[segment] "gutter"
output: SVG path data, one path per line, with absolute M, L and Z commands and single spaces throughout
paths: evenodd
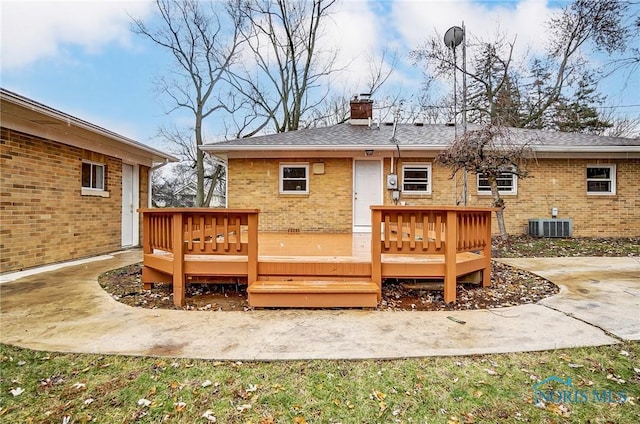
M 396 151 L 396 144 L 383 145 L 381 144 L 362 144 L 354 145 L 349 145 L 204 145 L 199 148 L 204 151 L 214 153 L 214 152 L 221 153 L 245 151 L 308 151 L 312 150 L 317 151 L 344 151 L 365 150 L 370 149 L 382 151 Z M 561 152 L 582 153 L 640 153 L 640 145 L 635 145 L 623 146 L 619 145 L 609 146 L 584 146 L 566 145 L 538 146 L 532 145 L 531 147 L 537 152 L 542 152 L 557 153 Z M 450 146 L 446 145 L 402 144 L 403 149 L 418 151 L 443 150 Z

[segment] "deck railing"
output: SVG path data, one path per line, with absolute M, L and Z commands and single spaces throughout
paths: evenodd
M 161 251 L 173 254 L 173 267 L 172 272 L 174 291 L 174 302 L 183 303 L 185 281 L 184 272 L 185 255 L 233 255 L 246 256 L 247 264 L 247 278 L 249 282 L 257 280 L 258 244 L 258 209 L 224 209 L 202 208 L 157 208 L 152 209 L 142 209 L 144 242 L 143 247 L 144 254 L 152 254 L 157 251 Z
M 371 280 L 378 285 L 380 298 L 383 278 L 444 278 L 444 302 L 455 302 L 457 277 L 482 272 L 482 285 L 490 286 L 491 230 L 491 208 L 392 206 L 372 206 L 371 263 Z M 144 255 L 143 282 L 150 285 L 154 282 L 173 282 L 174 304 L 183 305 L 185 300 L 185 279 L 195 277 L 238 276 L 246 279 L 249 286 L 258 280 L 258 209 L 168 208 L 164 209 L 142 209 L 144 236 Z M 392 260 L 392 255 L 406 255 L 400 260 Z M 408 255 L 419 257 L 409 259 Z
M 419 255 L 440 254 L 444 255 L 444 302 L 454 301 L 456 297 L 456 281 L 459 273 L 457 267 L 457 254 L 467 252 L 476 252 L 484 258 L 484 263 L 489 264 L 491 255 L 491 214 L 494 209 L 488 208 L 400 206 L 372 206 L 372 278 L 380 287 L 382 282 L 382 255 Z M 490 272 L 486 268 L 483 273 L 483 286 L 490 286 Z

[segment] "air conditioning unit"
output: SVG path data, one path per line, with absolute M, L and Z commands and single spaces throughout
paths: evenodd
M 539 237 L 556 238 L 558 237 L 567 238 L 572 236 L 572 219 L 529 219 L 528 232 L 529 236 Z

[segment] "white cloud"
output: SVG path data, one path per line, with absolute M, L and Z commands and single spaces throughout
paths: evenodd
M 0 41 L 2 65 L 3 70 L 20 69 L 42 59 L 56 58 L 64 54 L 64 46 L 78 46 L 91 53 L 97 52 L 106 45 L 113 42 L 128 46 L 131 38 L 130 26 L 131 20 L 129 15 L 144 17 L 152 10 L 153 4 L 148 1 L 127 1 L 111 0 L 89 1 L 28 1 L 3 1 L 1 9 L 1 37 Z
M 419 88 L 421 77 L 409 64 L 408 53 L 437 33 L 442 36 L 449 27 L 464 23 L 470 36 L 491 40 L 500 32 L 506 34 L 508 41 L 517 36 L 515 55 L 522 57 L 525 53 L 540 53 L 547 42 L 544 23 L 555 10 L 548 6 L 546 0 L 525 0 L 509 2 L 481 2 L 470 0 L 447 1 L 443 0 L 398 0 L 390 2 L 359 0 L 344 0 L 336 5 L 331 14 L 331 22 L 327 25 L 323 47 L 337 46 L 339 50 L 336 66 L 347 69 L 334 83 L 356 93 L 365 88 L 370 69 L 370 54 L 379 54 L 384 48 L 399 53 L 399 62 L 386 85 L 412 92 Z
M 464 20 L 468 35 L 490 40 L 494 39 L 497 31 L 507 34 L 507 39 L 512 39 L 517 35 L 517 51 L 522 55 L 529 47 L 532 52 L 539 52 L 544 46 L 547 34 L 544 29 L 544 23 L 549 17 L 553 10 L 548 7 L 546 0 L 524 0 L 517 2 L 493 4 L 489 2 L 481 3 L 469 0 L 462 0 L 454 2 L 438 1 L 395 1 L 393 10 L 394 22 L 408 45 L 414 48 L 436 33 L 443 35 L 448 28 L 455 25 L 460 26 Z

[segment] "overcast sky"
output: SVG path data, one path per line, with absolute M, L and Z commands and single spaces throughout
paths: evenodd
M 158 126 L 178 118 L 167 114 L 154 88 L 153 79 L 169 67 L 170 58 L 147 40 L 130 32 L 131 16 L 152 20 L 154 4 L 148 1 L 121 1 L 113 0 L 63 1 L 0 0 L 1 32 L 1 62 L 0 85 L 27 97 L 145 143 L 157 145 L 155 139 Z M 469 33 L 476 36 L 491 38 L 499 30 L 517 38 L 519 53 L 542 50 L 546 41 L 544 22 L 566 2 L 539 0 L 483 1 L 461 0 L 382 0 L 378 1 L 342 0 L 334 10 L 322 41 L 323 46 L 340 46 L 339 66 L 349 64 L 341 82 L 353 87 L 353 94 L 362 92 L 369 55 L 385 47 L 398 52 L 401 61 L 386 89 L 410 94 L 420 90 L 421 80 L 420 71 L 409 64 L 408 53 L 431 35 L 444 32 L 450 27 L 464 22 Z M 640 105 L 640 82 L 637 73 L 624 85 L 613 79 L 601 87 L 613 105 Z M 640 115 L 640 107 L 628 107 L 625 112 Z

